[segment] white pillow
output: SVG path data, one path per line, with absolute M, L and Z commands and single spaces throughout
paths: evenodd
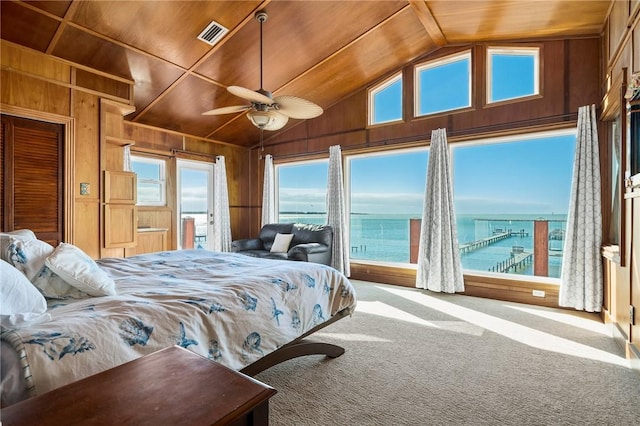
M 33 240 L 37 239 L 35 234 L 31 230 L 25 229 L 13 231 L 0 233 L 0 259 L 9 262 L 9 258 L 7 250 L 10 243 L 9 238 L 13 237 L 25 240 Z
M 270 250 L 270 252 L 275 253 L 286 253 L 293 238 L 294 234 L 283 234 L 277 233 L 275 237 L 274 241 Z
M 0 276 L 1 280 L 0 289 L 0 316 L 2 326 L 9 327 L 17 324 L 21 322 L 31 321 L 48 318 L 46 301 L 42 294 L 28 281 L 24 274 L 4 261 L 0 259 Z
M 51 245 L 43 241 L 35 239 L 34 240 L 28 239 L 27 240 L 10 236 L 9 239 L 9 245 L 7 249 L 7 253 L 9 257 L 9 263 L 13 265 L 18 270 L 25 274 L 30 282 L 36 276 L 45 264 L 45 259 L 55 250 Z
M 81 299 L 91 297 L 90 295 L 69 284 L 59 276 L 54 273 L 45 265 L 32 280 L 33 285 L 47 298 L 52 299 L 66 299 L 70 298 Z
M 51 255 L 46 258 L 46 266 L 54 273 L 71 285 L 82 291 L 92 296 L 103 296 L 116 295 L 115 284 L 112 278 L 96 264 L 96 262 L 92 259 L 79 248 L 71 244 L 61 242 Z

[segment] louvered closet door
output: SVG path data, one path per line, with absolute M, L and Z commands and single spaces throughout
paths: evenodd
M 3 170 L 2 189 L 3 203 L 2 224 L 3 230 L 32 229 L 40 239 L 46 241 L 55 246 L 63 239 L 63 125 L 35 121 L 7 116 L 2 116 L 2 156 Z

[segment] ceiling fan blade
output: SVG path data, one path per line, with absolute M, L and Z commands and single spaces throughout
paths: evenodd
M 250 101 L 252 102 L 269 105 L 273 104 L 274 101 L 269 97 L 259 92 L 242 87 L 238 86 L 230 86 L 226 89 L 234 95 Z
M 278 105 L 277 110 L 282 114 L 295 119 L 308 119 L 318 117 L 323 113 L 323 109 L 319 106 L 312 102 L 304 99 L 293 96 L 282 95 L 274 98 L 274 102 Z
M 220 115 L 233 113 L 245 111 L 251 108 L 251 106 L 245 105 L 238 105 L 234 106 L 230 106 L 213 109 L 209 111 L 202 113 L 202 115 Z
M 264 127 L 264 130 L 273 131 L 278 130 L 282 128 L 287 124 L 289 117 L 276 111 L 271 111 L 271 113 L 274 119 L 271 123 Z

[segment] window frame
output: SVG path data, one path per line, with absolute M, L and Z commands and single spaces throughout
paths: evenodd
M 275 204 L 275 211 L 277 220 L 280 221 L 280 174 L 279 169 L 283 167 L 292 166 L 298 167 L 310 164 L 315 164 L 326 163 L 328 170 L 329 162 L 329 157 L 323 158 L 317 158 L 305 160 L 296 161 L 274 162 L 274 166 Z M 326 200 L 325 202 L 325 210 L 326 210 Z M 325 217 L 328 212 L 325 211 Z
M 474 80 L 473 55 L 471 48 L 463 51 L 444 56 L 436 59 L 432 59 L 418 64 L 414 67 L 414 88 L 413 92 L 414 98 L 414 118 L 421 118 L 434 116 L 442 114 L 448 114 L 454 112 L 462 112 L 473 108 L 473 82 Z M 468 101 L 466 105 L 449 109 L 444 109 L 426 113 L 420 113 L 421 94 L 420 73 L 425 70 L 436 68 L 439 66 L 447 65 L 464 59 L 468 59 Z
M 137 195 L 137 206 L 167 206 L 167 192 L 166 188 L 167 174 L 167 168 L 166 159 L 146 156 L 132 153 L 131 156 L 131 163 L 135 162 L 159 165 L 159 174 L 161 179 L 157 180 L 153 179 L 144 179 L 137 175 L 137 180 L 136 191 L 139 191 L 139 184 L 144 183 L 158 185 L 160 188 L 161 200 L 157 201 L 141 201 L 141 197 Z
M 345 198 L 345 213 L 348 224 L 349 233 L 348 238 L 351 243 L 352 240 L 352 219 L 352 161 L 356 159 L 378 157 L 393 155 L 410 154 L 412 153 L 426 151 L 427 157 L 430 153 L 430 144 L 426 144 L 422 141 L 413 146 L 397 147 L 379 150 L 368 150 L 349 153 L 343 153 L 343 171 Z M 359 258 L 350 258 L 350 264 L 359 264 L 408 268 L 414 268 L 415 264 L 410 263 L 410 258 L 408 262 L 403 262 L 388 260 L 365 259 Z M 428 157 L 424 173 L 426 181 L 427 177 L 426 168 L 428 168 Z M 409 250 L 409 257 L 412 255 Z
M 530 100 L 534 98 L 538 98 L 542 96 L 542 47 L 538 46 L 509 46 L 504 45 L 500 46 L 488 46 L 486 49 L 486 67 L 485 71 L 486 77 L 486 91 L 485 106 L 501 105 L 502 104 Z M 529 56 L 526 52 L 535 52 L 534 57 L 533 77 L 534 93 L 530 94 L 512 97 L 493 101 L 491 100 L 492 92 L 492 83 L 493 61 L 492 59 L 494 54 Z
M 367 98 L 368 118 L 368 127 L 378 126 L 404 122 L 404 84 L 402 71 L 400 71 L 368 90 Z M 377 122 L 374 122 L 375 110 L 375 104 L 374 97 L 380 93 L 387 89 L 398 81 L 400 82 L 400 118 Z
M 456 200 L 455 191 L 455 159 L 454 152 L 456 148 L 462 148 L 472 146 L 477 146 L 519 142 L 524 142 L 537 139 L 567 136 L 575 136 L 577 132 L 576 128 L 572 126 L 558 129 L 538 130 L 530 132 L 526 132 L 503 136 L 499 135 L 486 137 L 478 136 L 478 139 L 472 139 L 458 142 L 448 145 L 449 153 L 451 157 L 450 170 L 452 174 L 452 181 L 454 192 L 454 204 Z M 495 272 L 471 269 L 467 269 L 463 267 L 462 273 L 465 278 L 479 277 L 497 279 L 497 280 L 528 283 L 538 283 L 553 286 L 559 286 L 562 278 Z M 458 209 L 455 214 L 459 214 Z M 570 203 L 570 199 L 566 201 Z

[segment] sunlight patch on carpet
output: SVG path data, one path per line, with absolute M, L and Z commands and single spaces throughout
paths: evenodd
M 543 309 L 525 307 L 510 305 L 502 305 L 508 308 L 516 310 L 544 318 L 563 323 L 567 325 L 608 336 L 611 334 L 606 325 L 600 322 L 591 319 L 578 316 L 571 312 L 565 313 L 557 312 L 553 312 Z
M 356 312 L 361 312 L 404 321 L 426 326 L 431 327 L 438 328 L 438 326 L 432 322 L 427 321 L 394 307 L 379 301 L 370 302 L 368 301 L 358 301 L 356 308 Z
M 400 309 L 379 301 L 369 302 L 371 301 L 359 301 L 357 306 L 356 311 L 392 319 L 403 321 L 434 328 L 459 333 L 477 336 L 482 335 L 484 329 L 468 322 L 464 321 L 428 321 Z
M 393 288 L 379 287 L 379 289 L 422 305 L 428 308 L 436 310 L 484 328 L 489 331 L 496 333 L 513 340 L 539 349 L 558 353 L 607 363 L 628 368 L 629 364 L 625 358 L 582 344 L 525 326 L 494 316 L 480 312 L 445 301 L 439 299 L 420 292 Z

